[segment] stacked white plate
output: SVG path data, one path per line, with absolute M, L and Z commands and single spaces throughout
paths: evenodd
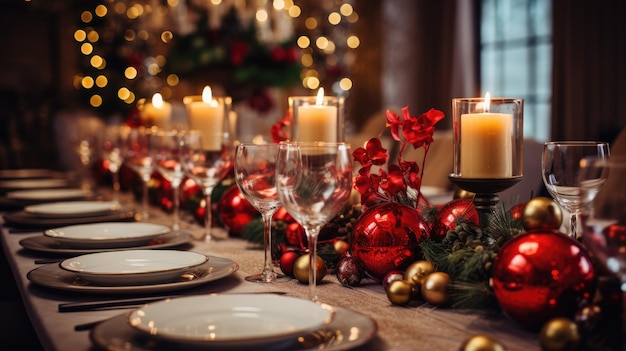
M 120 286 L 153 284 L 177 279 L 185 272 L 208 261 L 208 256 L 190 251 L 166 250 L 123 250 L 88 254 L 66 259 L 60 263 L 60 268 L 73 273 L 78 277 L 87 281 L 102 285 Z
M 121 205 L 117 202 L 113 201 L 66 201 L 64 202 L 57 202 L 33 205 L 24 207 L 24 212 L 31 215 L 48 218 L 90 216 L 104 215 L 121 209 Z
M 104 249 L 145 245 L 163 235 L 170 233 L 171 229 L 167 226 L 155 224 L 139 222 L 105 222 L 101 223 L 95 223 L 74 225 L 45 230 L 44 235 L 55 240 L 66 247 L 84 249 Z
M 6 198 L 13 200 L 24 201 L 57 201 L 87 197 L 92 195 L 92 194 L 81 189 L 77 188 L 60 188 L 58 189 L 37 189 L 13 191 L 6 193 Z

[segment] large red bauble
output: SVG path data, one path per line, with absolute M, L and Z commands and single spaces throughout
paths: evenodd
M 537 330 L 546 322 L 555 317 L 563 317 L 572 318 L 578 309 L 579 303 L 591 299 L 594 291 L 596 275 L 589 255 L 580 243 L 557 231 L 531 231 L 512 238 L 501 248 L 494 261 L 492 271 L 492 287 L 498 302 L 503 312 L 522 325 L 530 329 Z
M 230 235 L 241 236 L 244 226 L 260 214 L 245 197 L 241 193 L 237 185 L 233 185 L 224 192 L 219 204 L 218 214 L 221 221 L 224 226 L 229 232 Z
M 470 223 L 477 226 L 479 225 L 479 216 L 472 199 L 466 198 L 451 200 L 436 211 L 434 227 L 430 237 L 434 240 L 439 240 L 443 239 L 449 230 L 454 230 L 459 223 Z
M 357 263 L 363 267 L 368 275 L 378 280 L 382 280 L 389 272 L 406 269 L 410 264 L 423 257 L 419 246 L 421 242 L 429 237 L 429 224 L 414 208 L 398 203 L 385 203 L 368 208 L 359 218 L 354 225 L 350 241 L 350 252 Z

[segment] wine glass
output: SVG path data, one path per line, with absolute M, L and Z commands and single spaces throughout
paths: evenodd
M 119 171 L 123 161 L 123 146 L 125 141 L 125 137 L 128 132 L 129 128 L 124 126 L 116 125 L 108 125 L 103 128 L 100 143 L 100 152 L 101 156 L 106 163 L 108 169 L 112 176 L 113 190 L 112 201 L 119 203 L 120 184 L 119 175 Z
M 580 162 L 583 158 L 592 156 L 604 159 L 609 157 L 609 146 L 607 142 L 585 141 L 560 141 L 556 142 L 545 142 L 542 157 L 542 177 L 548 191 L 560 206 L 570 213 L 570 217 L 568 231 L 569 235 L 574 238 L 578 237 L 578 231 L 577 220 L 579 213 L 581 199 L 578 181 L 580 166 Z
M 281 142 L 279 148 L 276 169 L 276 182 L 280 201 L 290 215 L 304 227 L 308 242 L 310 259 L 309 270 L 309 298 L 314 301 L 318 300 L 316 289 L 317 239 L 321 228 L 335 216 L 339 213 L 350 195 L 352 184 L 352 159 L 350 145 L 343 143 L 308 142 Z
M 180 161 L 182 143 L 181 132 L 174 130 L 160 130 L 151 135 L 152 142 L 151 144 L 154 154 L 154 163 L 157 170 L 166 180 L 170 182 L 172 189 L 173 213 L 173 218 L 171 226 L 174 231 L 180 230 L 180 218 L 179 214 L 180 204 L 180 186 L 184 176 L 182 165 Z
M 151 140 L 150 136 L 153 132 L 151 128 L 140 127 L 128 129 L 124 152 L 124 157 L 126 164 L 140 176 L 143 184 L 142 207 L 142 219 L 149 219 L 148 183 L 154 170 L 154 162 L 150 144 Z
M 212 191 L 219 183 L 230 171 L 233 165 L 233 155 L 231 151 L 231 144 L 228 132 L 218 132 L 210 133 L 206 130 L 201 132 L 197 131 L 189 131 L 182 136 L 181 160 L 184 172 L 202 188 L 205 196 L 205 218 L 203 240 L 208 241 L 212 240 L 211 231 L 212 222 L 211 199 Z
M 263 144 L 241 143 L 236 146 L 234 174 L 236 183 L 242 194 L 262 215 L 264 226 L 264 264 L 262 272 L 244 278 L 249 281 L 271 283 L 279 279 L 284 281 L 287 277 L 274 271 L 271 254 L 272 247 L 271 228 L 272 215 L 279 209 L 281 205 L 276 188 L 275 177 L 276 160 L 278 152 L 278 144 Z
M 581 192 L 581 220 L 583 232 L 583 242 L 590 251 L 593 259 L 603 267 L 603 271 L 618 278 L 621 282 L 622 324 L 621 340 L 622 350 L 626 350 L 626 196 L 626 156 L 621 155 L 608 158 L 589 158 L 581 162 L 580 188 Z M 600 188 L 597 183 L 601 183 Z

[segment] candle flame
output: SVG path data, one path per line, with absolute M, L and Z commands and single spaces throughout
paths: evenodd
M 159 93 L 155 93 L 152 98 L 152 103 L 154 107 L 158 108 L 162 108 L 164 104 L 163 103 L 163 99 L 161 94 Z
M 324 95 L 324 88 L 320 88 L 318 91 L 318 93 L 316 99 L 316 105 L 323 105 Z
M 212 91 L 210 87 L 208 85 L 204 87 L 202 94 L 202 101 L 205 103 L 209 103 L 211 102 L 213 98 L 212 95 Z
M 488 113 L 490 109 L 490 93 L 488 92 L 486 92 L 485 99 L 483 105 L 483 111 L 484 113 Z

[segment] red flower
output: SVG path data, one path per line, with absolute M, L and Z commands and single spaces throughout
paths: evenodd
M 397 165 L 389 165 L 387 171 L 381 168 L 378 169 L 378 174 L 370 174 L 373 166 L 382 167 L 388 160 L 388 153 L 378 138 L 372 138 L 362 147 L 357 148 L 353 153 L 354 160 L 360 163 L 362 167 L 354 181 L 354 187 L 361 195 L 361 202 L 367 207 L 383 200 L 388 201 L 410 202 L 413 206 L 418 206 L 420 196 L 421 178 L 423 174 L 426 156 L 429 146 L 433 142 L 434 126 L 437 122 L 444 118 L 444 114 L 440 111 L 432 109 L 418 117 L 411 116 L 408 107 L 403 107 L 402 112 L 402 117 L 397 115 L 390 111 L 386 111 L 387 124 L 394 140 L 401 142 Z M 409 143 L 416 149 L 423 147 L 425 151 L 421 169 L 416 162 L 403 160 L 402 154 Z M 417 190 L 417 196 L 412 200 L 408 194 L 408 187 Z

